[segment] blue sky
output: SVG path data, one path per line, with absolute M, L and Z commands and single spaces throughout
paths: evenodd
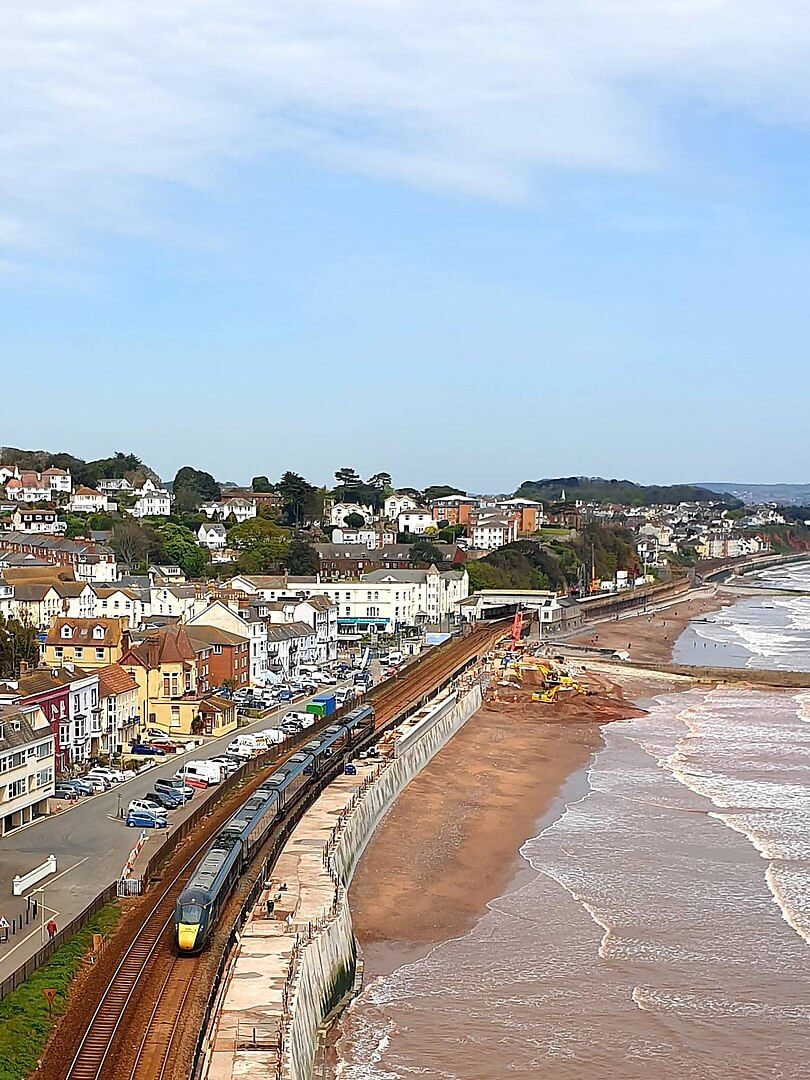
M 799 2 L 733 0 L 472 0 L 432 4 L 418 0 L 306 0 L 279 12 L 253 0 L 108 3 L 97 11 L 66 0 L 33 0 L 21 10 L 2 13 L 4 153 L 0 162 L 0 320 L 3 342 L 2 444 L 67 449 L 86 457 L 132 449 L 166 476 L 188 463 L 235 481 L 292 468 L 322 483 L 341 465 L 392 472 L 398 484 L 446 482 L 477 490 L 508 490 L 528 478 L 585 472 L 661 483 L 694 480 L 807 481 L 810 212 L 807 207 L 810 16 Z

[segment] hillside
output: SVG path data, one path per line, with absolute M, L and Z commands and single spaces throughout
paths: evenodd
M 529 498 L 547 502 L 560 501 L 563 492 L 567 500 L 582 500 L 588 502 L 607 502 L 630 506 L 642 506 L 666 504 L 676 504 L 680 502 L 722 502 L 730 506 L 741 506 L 741 502 L 729 493 L 715 491 L 695 485 L 646 486 L 637 484 L 628 480 L 606 479 L 599 477 L 565 477 L 561 478 L 549 478 L 533 481 L 524 481 L 515 493 L 516 497 Z
M 43 450 L 27 450 L 11 447 L 0 447 L 0 465 L 18 465 L 20 469 L 40 471 L 52 467 L 70 470 L 75 484 L 94 486 L 102 478 L 126 477 L 131 482 L 142 483 L 147 477 L 159 484 L 160 477 L 135 455 L 118 452 L 109 458 L 86 461 L 66 452 L 54 453 Z
M 740 482 L 707 482 L 701 486 L 717 492 L 730 494 L 740 499 L 746 504 L 776 503 L 785 506 L 810 506 L 810 484 L 760 484 Z

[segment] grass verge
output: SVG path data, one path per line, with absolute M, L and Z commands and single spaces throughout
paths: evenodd
M 69 986 L 81 965 L 83 957 L 91 946 L 94 932 L 109 936 L 115 929 L 121 915 L 117 905 L 113 903 L 101 909 L 81 930 L 59 947 L 49 961 L 35 972 L 19 987 L 0 1002 L 0 1080 L 25 1080 L 35 1069 L 50 1035 L 59 1018 L 65 1010 Z M 54 988 L 57 992 L 51 1015 L 42 991 L 47 988 Z

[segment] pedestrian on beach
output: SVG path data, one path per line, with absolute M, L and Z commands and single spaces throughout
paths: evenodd
M 53 918 L 51 918 L 46 925 L 46 929 L 50 940 L 54 938 L 57 932 L 57 925 Z

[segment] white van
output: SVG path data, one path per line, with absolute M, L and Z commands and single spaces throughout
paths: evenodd
M 268 728 L 260 733 L 265 739 L 268 748 L 272 745 L 278 744 L 285 741 L 287 736 L 280 728 L 276 727 L 272 728 Z
M 182 768 L 178 769 L 175 774 L 175 778 L 194 786 L 206 786 L 219 783 L 222 779 L 222 768 L 212 762 L 200 760 L 185 762 Z
M 226 752 L 231 755 L 245 758 L 249 758 L 258 752 L 264 749 L 264 745 L 260 741 L 254 734 L 240 734 L 229 743 Z

